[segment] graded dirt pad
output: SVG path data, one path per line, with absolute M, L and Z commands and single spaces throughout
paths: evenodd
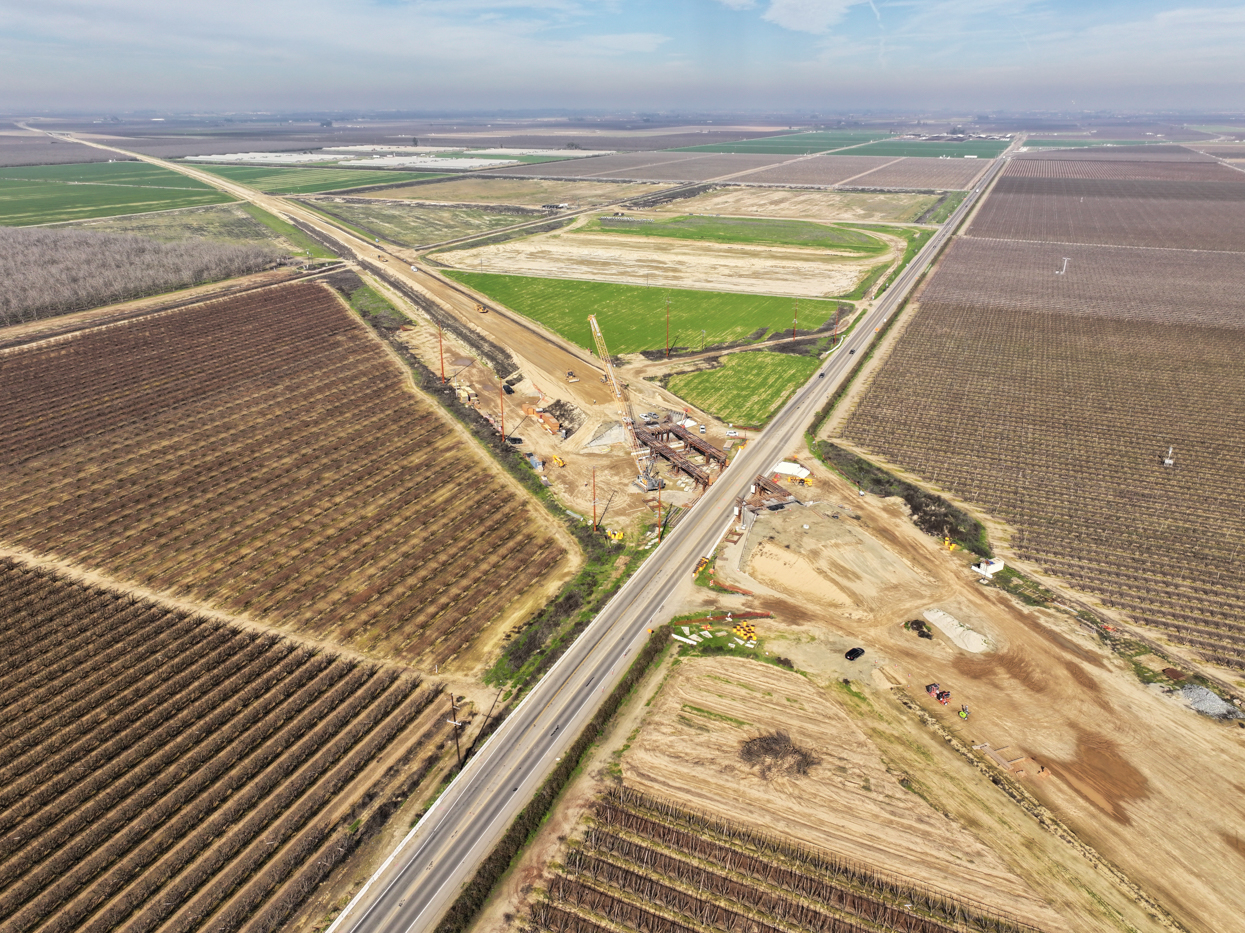
M 1245 173 L 1218 162 L 1118 160 L 1063 160 L 1012 158 L 1002 174 L 1007 177 L 1066 178 L 1146 181 L 1180 181 L 1245 182 Z
M 1245 186 L 1237 183 L 1177 181 L 1128 181 L 1099 179 L 1041 178 L 1007 176 L 999 178 L 968 229 L 970 236 L 1067 243 L 1082 243 L 1245 252 Z
M 1039 243 L 964 237 L 954 240 L 940 262 L 938 271 L 922 293 L 922 302 L 952 305 L 969 304 L 993 311 L 1047 312 L 1079 316 L 1098 316 L 1164 324 L 1245 327 L 1245 263 L 1234 253 L 1053 243 Z M 1067 273 L 1053 274 L 1064 267 L 1067 258 Z
M 775 617 L 755 621 L 763 649 L 789 658 L 816 683 L 828 684 L 894 768 L 903 771 L 920 794 L 967 826 L 1012 865 L 1077 930 L 1163 929 L 1075 848 L 1045 830 L 991 785 L 990 777 L 1014 781 L 1193 931 L 1231 930 L 1245 907 L 1245 892 L 1229 880 L 1241 867 L 1239 856 L 1216 834 L 1245 820 L 1245 797 L 1228 791 L 1245 761 L 1244 731 L 1198 716 L 1181 702 L 1139 682 L 1131 666 L 1115 656 L 1065 612 L 1027 607 L 993 587 L 982 586 L 961 552 L 951 555 L 913 525 L 901 500 L 857 496 L 855 489 L 808 459 L 815 486 L 799 493 L 817 505 L 790 508 L 786 534 L 762 529 L 762 539 L 786 553 L 803 553 L 816 515 L 835 514 L 884 547 L 927 585 L 913 596 L 896 587 L 871 604 L 867 598 L 837 607 L 820 593 L 852 578 L 830 562 L 763 583 L 736 570 L 734 550 L 718 556 L 717 575 L 757 593 L 755 597 L 717 597 L 720 608 L 770 610 Z M 938 631 L 927 641 L 902 626 L 931 608 L 942 609 L 991 640 L 997 650 L 973 655 L 956 647 Z M 765 808 L 765 797 L 750 793 L 728 801 L 736 813 Z M 934 681 L 952 692 L 951 705 L 945 708 L 926 696 L 923 686 Z M 922 725 L 890 690 L 895 689 L 931 718 L 932 726 Z M 679 794 L 701 794 L 699 774 L 686 777 Z M 855 645 L 867 649 L 863 658 L 849 663 L 842 654 Z M 871 568 L 870 550 L 861 544 L 855 563 Z M 701 761 L 705 774 L 719 767 L 707 753 Z M 962 703 L 972 711 L 967 723 L 955 716 Z M 848 677 L 860 700 L 838 685 Z M 961 745 L 955 753 L 936 727 Z M 754 722 L 745 712 L 731 712 L 736 719 Z M 1002 764 L 981 748 L 987 742 Z M 978 770 L 963 771 L 970 759 Z
M 851 182 L 852 186 L 867 187 L 930 189 L 947 189 L 962 190 L 971 187 L 974 182 L 994 161 L 989 159 L 949 159 L 903 158 L 856 178 Z
M 877 750 L 827 692 L 799 675 L 753 661 L 721 658 L 685 660 L 667 681 L 622 762 L 624 783 L 630 788 L 676 801 L 680 806 L 829 851 L 888 874 L 926 881 L 946 892 L 997 907 L 1047 930 L 1066 929 L 1055 914 L 1043 905 L 1039 894 L 1015 875 L 993 851 L 899 784 Z M 748 765 L 739 755 L 744 742 L 779 729 L 820 760 L 804 777 Z
M 393 806 L 417 789 L 439 759 L 446 729 L 437 686 L 428 687 L 410 670 L 368 663 L 81 582 L 4 558 L 0 560 L 0 606 L 7 659 L 0 677 L 0 705 L 9 728 L 0 744 L 0 912 L 10 930 L 166 929 L 276 930 L 360 843 L 379 832 Z
M 979 303 L 945 304 L 926 300 L 843 428 L 846 438 L 919 474 L 1014 526 L 1013 551 L 1218 664 L 1245 671 L 1245 569 L 1237 554 L 1245 529 L 1239 508 L 1222 506 L 1241 497 L 1239 464 L 1245 435 L 1245 410 L 1224 400 L 1245 398 L 1245 322 L 1225 320 L 1225 326 L 1155 324 L 1145 321 L 999 310 Z M 1170 444 L 1176 448 L 1176 468 L 1161 466 Z M 954 385 L 941 377 L 956 372 Z
M 573 162 L 560 162 L 555 165 L 537 164 L 507 168 L 496 173 L 510 176 L 539 176 L 549 178 L 589 178 L 688 182 L 705 181 L 791 160 L 789 155 L 712 154 L 681 152 L 638 152 L 580 159 Z
M 913 222 L 938 201 L 937 195 L 876 192 L 846 192 L 755 186 L 742 184 L 714 189 L 692 198 L 672 201 L 652 209 L 659 212 L 677 214 L 711 214 L 839 221 L 870 222 Z
M 790 159 L 784 164 L 751 172 L 737 180 L 749 184 L 778 184 L 831 186 L 844 183 L 858 176 L 896 161 L 896 159 L 876 156 L 837 156 L 820 155 L 807 158 Z
M 626 235 L 555 233 L 438 254 L 439 261 L 469 271 L 487 271 L 557 278 L 586 279 L 630 284 L 809 297 L 825 297 L 848 294 L 872 268 L 891 257 L 874 255 L 862 259 L 835 254 L 825 250 Z
M 668 186 L 660 185 L 586 181 L 580 182 L 557 181 L 537 178 L 528 179 L 470 176 L 436 183 L 373 192 L 360 196 L 390 199 L 406 198 L 417 201 L 516 205 L 537 208 L 547 204 L 569 203 L 576 206 L 586 207 L 607 204 L 621 199 L 645 196 L 665 190 Z
M 189 307 L 5 352 L 0 387 L 9 414 L 0 430 L 0 542 L 63 559 L 157 591 L 187 598 L 378 657 L 479 668 L 507 625 L 525 614 L 571 570 L 565 544 L 553 525 L 421 394 L 383 346 L 325 286 L 307 281 Z

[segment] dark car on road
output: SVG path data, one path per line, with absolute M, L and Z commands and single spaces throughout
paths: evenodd
M 845 657 L 848 661 L 854 661 L 864 655 L 865 651 L 862 647 L 855 647 L 846 652 Z

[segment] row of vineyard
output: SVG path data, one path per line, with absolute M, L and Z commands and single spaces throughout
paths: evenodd
M 1233 170 L 1213 162 L 1132 161 L 1113 159 L 1047 161 L 1039 168 L 1018 162 L 1001 178 L 966 237 L 956 240 L 923 293 L 919 310 L 841 428 L 844 437 L 1004 520 L 1017 530 L 1010 545 L 1018 554 L 1217 664 L 1245 670 L 1245 515 L 1240 506 L 1245 440 L 1245 307 L 1240 249 L 1245 251 L 1245 184 L 1204 180 Z M 1175 467 L 1161 462 L 1174 445 Z
M 987 908 L 900 879 L 884 876 L 844 859 L 685 810 L 670 802 L 619 788 L 595 805 L 592 824 L 579 846 L 569 850 L 544 899 L 533 905 L 531 918 L 538 928 L 556 933 L 592 933 L 609 930 L 666 933 L 719 930 L 729 933 L 885 933 L 1036 933 L 1035 928 Z
M 6 651 L 0 666 L 0 925 L 4 933 L 71 931 L 270 931 L 278 928 L 362 839 L 371 835 L 441 757 L 445 726 L 432 704 L 440 691 L 406 672 L 302 648 L 283 638 L 247 631 L 3 559 L 0 563 L 0 605 L 4 606 Z
M 357 318 L 324 286 L 303 281 L 9 351 L 0 370 L 0 401 L 7 415 L 0 427 L 0 540 L 42 555 L 67 558 L 155 590 L 193 599 L 385 657 L 444 664 L 554 571 L 567 557 L 533 509 L 428 402 L 411 391 L 403 372 Z

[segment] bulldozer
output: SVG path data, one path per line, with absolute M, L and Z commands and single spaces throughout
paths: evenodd
M 477 303 L 476 306 L 476 311 L 479 313 L 488 313 L 488 309 L 481 304 Z
M 567 378 L 566 381 L 569 383 L 576 383 L 580 381 L 579 377 L 577 377 L 574 371 L 568 370 L 566 374 Z

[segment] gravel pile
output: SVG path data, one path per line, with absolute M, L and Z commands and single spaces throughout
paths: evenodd
M 1241 711 L 1206 688 L 1195 685 L 1187 685 L 1181 689 L 1180 693 L 1196 711 L 1205 715 L 1220 719 L 1245 718 Z

